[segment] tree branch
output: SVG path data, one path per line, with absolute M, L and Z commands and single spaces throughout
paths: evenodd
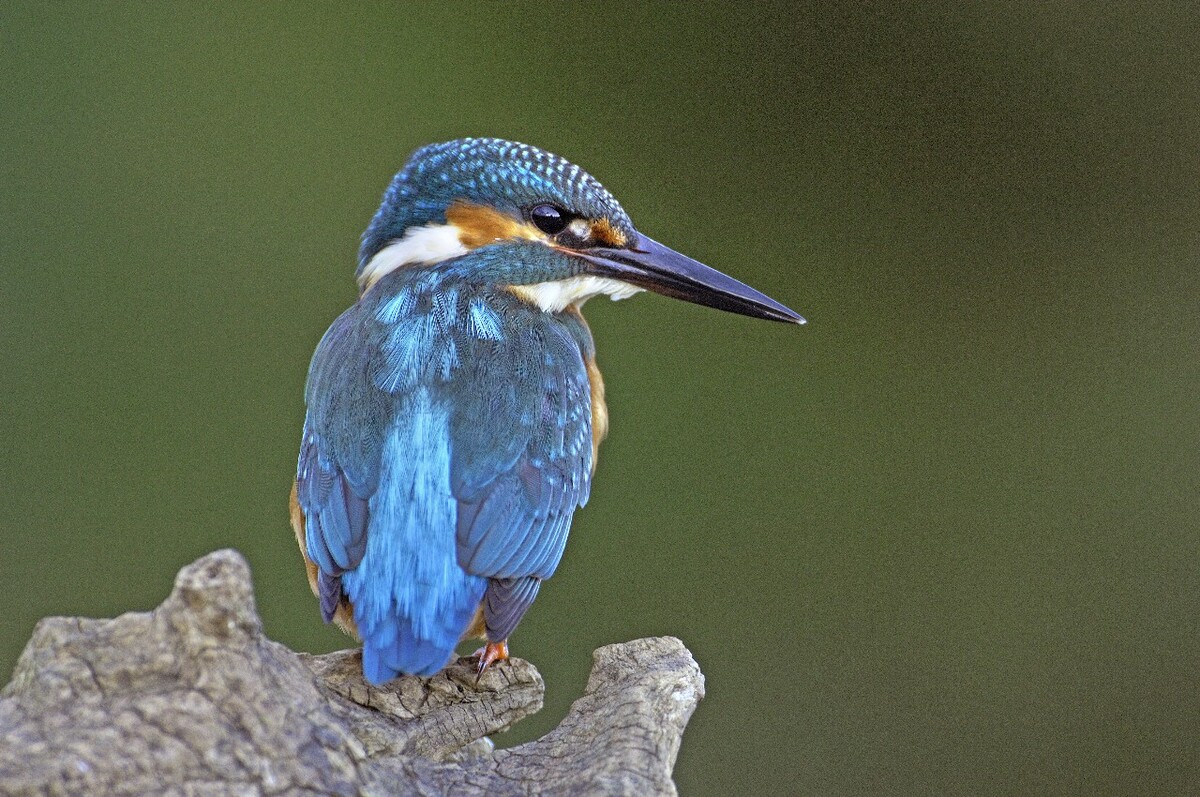
M 246 561 L 235 551 L 223 549 L 180 570 L 172 593 L 156 610 L 104 620 L 48 617 L 39 623 L 0 699 L 0 794 L 444 794 L 465 795 L 676 794 L 671 774 L 684 728 L 703 692 L 703 676 L 687 649 L 674 637 L 643 639 L 598 649 L 587 688 L 558 728 L 535 742 L 496 752 L 486 738 L 540 709 L 545 685 L 532 665 L 517 658 L 491 668 L 479 682 L 465 659 L 429 679 L 406 677 L 377 688 L 362 680 L 359 652 L 347 651 L 320 656 L 299 655 L 263 636 Z

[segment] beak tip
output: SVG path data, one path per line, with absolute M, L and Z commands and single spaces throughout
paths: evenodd
M 807 320 L 802 316 L 789 308 L 772 300 L 770 300 L 774 306 L 773 311 L 770 315 L 764 315 L 760 317 L 797 325 L 803 325 L 807 324 Z

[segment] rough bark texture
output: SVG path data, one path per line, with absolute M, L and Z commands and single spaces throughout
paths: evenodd
M 401 678 L 383 687 L 371 687 L 362 678 L 356 650 L 314 657 L 295 653 L 263 636 L 246 561 L 232 550 L 207 555 L 179 572 L 172 594 L 153 612 L 127 614 L 111 620 L 48 618 L 39 623 L 8 684 L 0 694 L 0 794 L 177 794 L 181 795 L 352 794 L 382 795 L 675 794 L 671 773 L 685 725 L 703 693 L 703 677 L 687 649 L 674 637 L 643 639 L 598 649 L 587 688 L 559 727 L 538 741 L 496 752 L 486 738 L 541 708 L 544 685 L 533 665 L 516 659 L 491 668 L 477 684 L 468 662 L 460 662 L 430 679 Z

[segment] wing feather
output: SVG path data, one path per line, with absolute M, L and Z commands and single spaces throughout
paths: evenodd
M 486 632 L 489 638 L 497 641 L 505 639 L 510 635 L 535 599 L 542 580 L 535 577 L 524 577 L 512 579 L 493 579 L 489 581 L 484 600 L 484 612 Z
M 501 579 L 528 577 L 549 578 L 560 561 L 573 511 L 586 501 L 591 469 L 590 389 L 583 354 L 570 329 L 552 316 L 541 314 L 525 320 L 527 328 L 510 332 L 511 345 L 500 353 L 508 359 L 506 372 L 480 373 L 475 395 L 500 395 L 501 401 L 463 401 L 464 417 L 454 433 L 468 442 L 456 449 L 465 457 L 455 463 L 461 477 L 453 481 L 459 504 L 458 526 L 459 562 L 469 572 Z M 486 383 L 506 379 L 505 387 L 493 392 Z M 520 451 L 513 462 L 507 460 L 512 450 Z
M 333 324 L 319 345 L 310 368 L 307 411 L 297 470 L 297 497 L 306 520 L 306 553 L 327 579 L 321 586 L 322 609 L 327 621 L 332 615 L 327 606 L 337 604 L 332 595 L 335 578 L 358 565 L 365 553 L 368 519 L 368 503 L 377 475 L 378 465 L 367 452 L 374 448 L 375 426 L 369 416 L 380 406 L 369 393 L 357 388 L 353 363 L 360 341 L 352 311 L 348 311 Z

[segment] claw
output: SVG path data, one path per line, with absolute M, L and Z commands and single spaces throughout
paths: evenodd
M 507 640 L 496 642 L 488 641 L 485 647 L 481 648 L 475 652 L 474 656 L 478 658 L 476 685 L 488 667 L 497 662 L 509 659 Z

